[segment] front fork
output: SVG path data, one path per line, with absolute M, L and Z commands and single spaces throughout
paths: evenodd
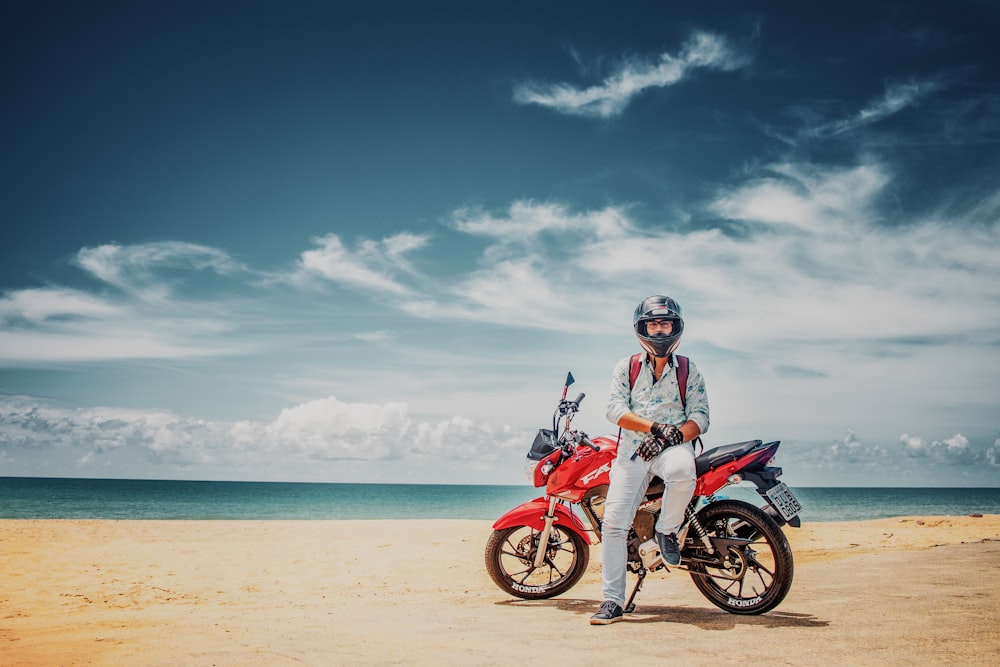
M 539 568 L 543 565 L 548 549 L 548 542 L 556 517 L 555 509 L 558 503 L 558 499 L 553 496 L 549 498 L 549 504 L 548 509 L 544 517 L 544 525 L 539 536 L 538 546 L 533 564 L 535 568 Z

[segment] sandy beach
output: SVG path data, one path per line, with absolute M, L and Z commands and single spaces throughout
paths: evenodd
M 816 523 L 787 531 L 796 557 L 795 583 L 779 608 L 763 616 L 733 616 L 715 608 L 696 591 L 686 572 L 650 575 L 638 599 L 636 612 L 613 626 L 593 627 L 587 621 L 600 602 L 600 547 L 596 545 L 585 579 L 563 597 L 533 603 L 512 599 L 495 587 L 483 568 L 483 548 L 492 529 L 489 521 L 0 521 L 0 665 L 537 665 L 552 664 L 603 665 L 623 659 L 635 665 L 669 656 L 689 665 L 807 665 L 1000 664 L 1000 514 L 980 517 L 905 517 L 862 522 Z

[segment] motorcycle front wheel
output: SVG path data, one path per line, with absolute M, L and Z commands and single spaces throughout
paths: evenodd
M 552 527 L 541 566 L 535 567 L 534 562 L 539 546 L 541 532 L 528 526 L 516 526 L 494 531 L 486 544 L 485 557 L 487 571 L 499 588 L 512 595 L 524 599 L 547 599 L 561 594 L 573 587 L 584 574 L 589 562 L 589 546 L 578 533 L 558 524 Z
M 730 546 L 719 562 L 712 564 L 693 559 L 688 564 L 688 569 L 695 585 L 703 595 L 718 607 L 730 613 L 743 615 L 760 614 L 771 610 L 783 600 L 791 586 L 794 568 L 792 552 L 786 537 L 775 521 L 760 509 L 747 503 L 729 500 L 717 502 L 706 507 L 695 516 L 711 537 L 750 540 L 738 546 Z

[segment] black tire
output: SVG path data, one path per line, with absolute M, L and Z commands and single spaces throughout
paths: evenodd
M 573 530 L 557 524 L 553 526 L 549 537 L 547 553 L 542 565 L 536 568 L 534 561 L 541 532 L 528 526 L 516 526 L 494 531 L 487 543 L 485 553 L 486 568 L 494 582 L 503 590 L 511 595 L 528 600 L 545 599 L 560 595 L 574 586 L 584 574 L 589 562 L 589 544 Z
M 713 604 L 730 613 L 745 615 L 761 614 L 773 609 L 784 599 L 792 584 L 794 569 L 792 552 L 786 537 L 776 522 L 762 510 L 742 501 L 727 500 L 714 503 L 702 509 L 696 517 L 711 537 L 735 537 L 752 540 L 750 545 L 734 550 L 730 553 L 731 568 L 713 567 L 693 560 L 688 563 L 688 569 L 695 585 Z M 695 537 L 691 530 L 687 536 Z

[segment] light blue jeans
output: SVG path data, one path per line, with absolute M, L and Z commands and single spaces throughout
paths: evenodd
M 690 442 L 667 449 L 649 463 L 638 456 L 633 461 L 620 455 L 611 467 L 609 491 L 605 503 L 602 534 L 603 586 L 603 599 L 613 601 L 624 607 L 626 582 L 627 534 L 637 510 L 653 477 L 660 476 L 665 483 L 661 512 L 656 524 L 657 533 L 677 533 L 683 521 L 685 509 L 692 497 L 696 484 L 694 452 Z

